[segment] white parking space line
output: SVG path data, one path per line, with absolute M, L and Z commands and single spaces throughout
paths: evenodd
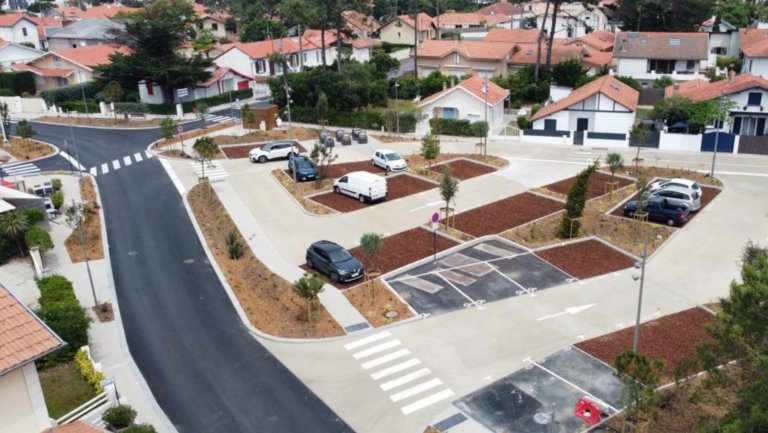
M 133 155 L 136 162 L 138 162 L 142 161 L 142 158 L 141 153 L 138 152 Z
M 97 167 L 92 167 L 89 171 L 90 174 L 94 176 L 97 176 Z
M 501 260 L 510 259 L 521 255 L 528 254 L 528 252 L 524 252 L 520 253 L 516 253 L 511 255 L 500 257 L 495 258 L 483 261 L 479 261 L 461 265 L 454 266 L 449 268 L 441 268 L 437 270 L 432 271 L 421 274 L 415 274 L 402 277 L 392 280 L 387 281 L 394 282 L 402 282 L 410 279 L 419 278 L 429 275 L 434 275 L 444 271 L 451 270 L 460 270 L 464 268 L 469 267 L 477 266 L 481 264 L 489 264 Z
M 439 273 L 435 273 L 439 277 L 454 289 L 470 301 L 470 303 L 475 305 L 478 309 L 482 308 L 478 302 L 470 297 L 465 293 L 459 289 L 447 279 Z
M 116 170 L 120 168 L 119 160 L 113 160 L 112 163 L 113 169 Z
M 381 370 L 375 372 L 370 375 L 373 380 L 378 380 L 396 373 L 407 369 L 417 365 L 421 364 L 421 360 L 414 358 L 409 360 Z
M 391 333 L 388 331 L 384 331 L 355 341 L 344 345 L 345 349 L 350 350 L 363 346 L 368 344 L 391 336 Z
M 449 389 L 447 389 L 440 392 L 434 394 L 430 396 L 400 408 L 404 415 L 409 415 L 409 414 L 419 410 L 436 403 L 440 401 L 453 396 L 454 392 Z
M 497 269 L 494 268 L 494 272 L 495 271 L 501 276 L 511 282 L 515 285 L 521 289 L 520 291 L 524 292 L 531 296 L 537 296 L 533 293 L 536 289 L 529 289 L 524 287 Z
M 101 166 L 101 170 L 102 174 L 105 174 L 109 172 L 108 164 L 107 163 L 103 163 Z
M 405 357 L 411 353 L 408 349 L 401 349 L 401 350 L 382 356 L 361 364 L 362 368 L 365 370 L 379 366 L 399 358 Z
M 435 378 L 428 381 L 404 390 L 398 393 L 390 395 L 390 399 L 394 402 L 400 401 L 428 390 L 442 385 L 442 381 L 438 378 Z
M 123 159 L 124 165 L 127 166 L 131 165 L 132 163 L 132 159 L 131 161 L 130 156 L 125 156 Z
M 353 359 L 359 359 L 370 356 L 374 354 L 382 352 L 402 344 L 399 340 L 395 339 L 386 342 L 369 348 L 353 354 Z
M 400 377 L 384 383 L 380 385 L 381 389 L 384 391 L 388 391 L 392 389 L 405 384 L 423 377 L 427 375 L 431 372 L 429 368 L 423 368 Z
M 571 382 L 562 377 L 538 363 L 533 361 L 529 359 L 524 359 L 530 364 L 543 370 L 559 380 L 577 390 L 595 401 L 599 404 L 603 406 L 611 409 L 616 412 L 618 411 L 617 409 L 583 389 Z

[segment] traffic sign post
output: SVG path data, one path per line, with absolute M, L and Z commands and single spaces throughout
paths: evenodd
M 440 216 L 438 212 L 434 212 L 431 217 L 431 222 L 433 233 L 433 261 L 436 261 L 436 233 L 438 228 L 438 224 L 440 219 Z
M 178 132 L 180 136 L 182 156 L 183 157 L 185 156 L 185 152 L 183 138 L 183 130 L 184 132 L 183 126 L 179 125 L 178 128 Z

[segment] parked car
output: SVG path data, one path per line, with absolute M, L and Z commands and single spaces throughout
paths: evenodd
M 658 180 L 651 183 L 648 187 L 648 192 L 653 193 L 657 191 L 657 190 L 672 186 L 680 187 L 685 188 L 698 193 L 700 198 L 703 196 L 703 192 L 699 184 L 693 181 L 687 179 L 677 178 L 666 180 Z
M 647 200 L 641 205 L 642 202 L 636 200 L 628 202 L 624 207 L 623 212 L 625 216 L 634 217 L 638 209 L 648 212 L 648 219 L 654 221 L 662 222 L 670 226 L 680 225 L 687 221 L 690 210 L 686 205 L 676 205 L 670 204 L 666 198 L 660 197 L 652 197 Z
M 382 168 L 389 172 L 390 171 L 401 171 L 407 169 L 407 162 L 397 153 L 387 149 L 380 149 L 373 152 L 371 164 Z
M 288 171 L 293 177 L 293 169 L 296 168 L 296 179 L 300 181 L 313 180 L 316 178 L 317 174 L 316 168 L 312 161 L 306 156 L 300 155 L 294 155 L 288 158 Z
M 336 180 L 333 188 L 334 192 L 347 195 L 355 198 L 364 203 L 381 199 L 385 199 L 388 193 L 386 179 L 382 177 L 372 173 L 364 171 L 358 171 L 356 172 L 351 172 Z
M 349 282 L 363 277 L 363 264 L 347 250 L 334 242 L 322 240 L 314 243 L 306 250 L 306 260 L 307 266 L 311 269 L 315 269 L 329 276 L 332 281 L 337 282 Z
M 667 199 L 670 204 L 675 205 L 686 205 L 693 212 L 698 211 L 701 207 L 701 202 L 699 193 L 690 189 L 671 185 L 661 189 L 657 190 L 651 194 L 651 197 L 662 197 Z
M 252 149 L 249 153 L 249 159 L 253 162 L 263 163 L 273 159 L 286 158 L 293 154 L 297 154 L 298 150 L 293 141 L 287 140 L 283 140 L 279 141 L 274 141 L 266 143 L 256 148 Z

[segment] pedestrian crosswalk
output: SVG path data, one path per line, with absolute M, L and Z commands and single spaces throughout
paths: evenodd
M 113 160 L 90 168 L 88 171 L 92 176 L 104 175 L 116 171 L 120 169 L 153 157 L 153 155 L 147 151 L 137 152 L 131 155 L 127 155 Z
M 220 123 L 229 122 L 234 120 L 232 117 L 223 115 L 206 115 L 204 118 L 206 123 Z
M 192 163 L 193 170 L 199 179 L 205 177 L 211 182 L 220 181 L 225 179 L 229 176 L 219 163 L 215 161 L 206 161 L 204 165 L 198 161 Z
M 448 399 L 454 395 L 453 391 L 445 386 L 441 379 L 434 376 L 430 369 L 423 366 L 421 361 L 412 355 L 409 349 L 403 347 L 402 343 L 388 331 L 384 331 L 347 343 L 344 347 L 361 366 L 363 370 L 370 371 L 369 376 L 378 383 L 380 389 L 387 394 L 391 401 L 399 405 L 402 413 L 408 415 L 444 400 Z
M 40 168 L 33 163 L 21 161 L 16 161 L 0 165 L 0 170 L 4 177 L 21 176 L 25 176 L 34 175 L 40 172 Z

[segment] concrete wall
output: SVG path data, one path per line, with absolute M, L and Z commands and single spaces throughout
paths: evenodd
M 757 75 L 768 76 L 768 58 L 750 58 L 745 56 L 744 63 L 742 68 L 742 72 L 750 72 Z
M 525 135 L 523 130 L 523 133 L 521 139 L 523 142 L 530 143 L 554 144 L 572 145 L 572 137 L 562 136 L 564 137 L 539 136 Z
M 51 426 L 38 376 L 34 364 L 30 363 L 25 366 L 0 377 L 0 433 L 38 433 Z
M 609 140 L 588 138 L 585 134 L 584 141 L 584 146 L 589 147 L 615 148 L 629 148 L 629 143 L 628 139 L 624 140 Z
M 11 114 L 26 113 L 44 113 L 48 111 L 45 103 L 42 98 L 23 98 L 16 96 L 11 97 L 0 97 L 0 102 L 5 102 L 8 106 Z
M 702 135 L 668 133 L 661 130 L 660 136 L 659 150 L 699 152 L 701 148 Z

